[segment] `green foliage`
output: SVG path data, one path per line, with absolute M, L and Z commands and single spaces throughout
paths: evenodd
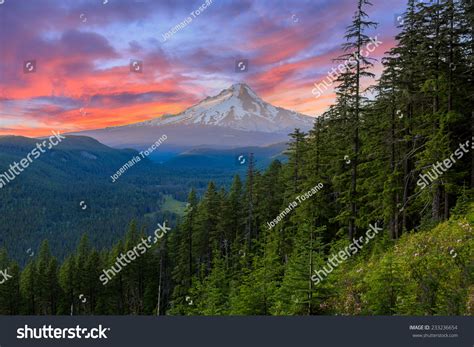
M 459 315 L 468 314 L 468 300 L 474 280 L 472 261 L 474 254 L 474 236 L 473 231 L 474 219 L 454 218 L 439 225 L 432 230 L 411 234 L 406 234 L 393 245 L 382 245 L 382 251 L 364 255 L 354 263 L 346 263 L 334 273 L 335 285 L 339 290 L 338 295 L 330 301 L 334 312 L 351 315 L 357 314 L 376 315 Z M 470 205 L 473 213 L 474 205 Z

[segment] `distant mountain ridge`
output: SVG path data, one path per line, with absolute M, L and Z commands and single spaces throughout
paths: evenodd
M 196 148 L 182 153 L 166 162 L 167 168 L 203 168 L 208 167 L 225 169 L 234 168 L 234 171 L 242 173 L 246 171 L 250 153 L 253 154 L 256 167 L 260 169 L 265 169 L 272 161 L 277 159 L 284 162 L 287 158 L 283 154 L 287 147 L 287 143 L 280 143 L 269 146 L 251 147 L 244 147 L 232 149 L 218 149 Z

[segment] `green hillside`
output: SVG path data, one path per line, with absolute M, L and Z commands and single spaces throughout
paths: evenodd
M 28 249 L 36 252 L 42 239 L 49 239 L 54 254 L 62 258 L 75 248 L 82 234 L 87 233 L 96 247 L 109 246 L 123 235 L 126 226 L 132 218 L 151 225 L 164 219 L 172 221 L 176 220 L 176 215 L 168 212 L 160 213 L 160 207 L 163 202 L 163 190 L 158 184 L 166 182 L 157 166 L 145 158 L 131 168 L 113 184 L 111 176 L 138 153 L 133 150 L 118 150 L 110 148 L 91 138 L 68 135 L 66 139 L 31 162 L 28 167 L 0 190 L 0 243 L 9 249 L 9 253 L 22 263 L 29 258 Z M 40 140 L 22 137 L 7 136 L 0 138 L 0 174 L 9 169 L 9 165 L 26 158 Z M 155 212 L 154 218 L 142 218 L 151 211 Z
M 394 243 L 384 238 L 379 240 L 359 256 L 344 264 L 334 272 L 327 286 L 336 292 L 336 296 L 328 298 L 324 303 L 330 312 L 351 315 L 474 315 L 474 204 L 470 204 L 470 212 L 462 216 L 456 216 L 430 230 L 414 233 L 407 233 Z

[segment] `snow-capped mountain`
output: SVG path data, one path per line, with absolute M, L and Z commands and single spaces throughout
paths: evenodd
M 306 131 L 312 127 L 314 118 L 275 106 L 264 101 L 248 86 L 244 84 L 236 84 L 214 96 L 205 98 L 204 100 L 176 115 L 166 115 L 147 121 L 123 126 L 87 131 L 78 134 L 92 137 L 105 144 L 114 147 L 125 148 L 146 149 L 163 135 L 167 135 L 167 140 L 160 147 L 160 153 L 176 154 L 196 147 L 218 149 L 252 146 L 265 146 L 288 141 L 288 134 L 296 128 Z
M 208 97 L 202 101 L 177 115 L 167 115 L 151 120 L 145 122 L 137 123 L 130 126 L 160 126 L 173 124 L 190 125 L 200 125 L 224 127 L 244 131 L 253 131 L 269 133 L 287 133 L 295 128 L 307 129 L 311 128 L 314 119 L 308 116 L 274 106 L 264 101 L 246 84 L 234 84 L 229 88 L 222 91 L 217 95 L 212 97 Z

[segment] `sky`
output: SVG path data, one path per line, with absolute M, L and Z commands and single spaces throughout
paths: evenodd
M 183 111 L 208 96 L 212 96 L 236 83 L 247 83 L 264 101 L 311 116 L 321 115 L 335 100 L 332 86 L 317 97 L 312 92 L 314 85 L 326 79 L 330 69 L 338 65 L 332 60 L 340 55 L 346 27 L 351 23 L 357 0 L 84 0 L 0 0 L 0 135 L 12 134 L 32 137 L 48 135 L 53 131 L 70 132 L 129 124 Z M 370 19 L 380 24 L 366 33 L 382 42 L 369 56 L 379 60 L 395 43 L 396 19 L 405 9 L 405 0 L 372 0 L 373 5 L 367 9 Z M 372 71 L 379 76 L 383 68 L 377 62 Z M 246 64 L 243 72 L 235 66 L 241 61 Z M 365 81 L 367 85 L 376 81 Z

